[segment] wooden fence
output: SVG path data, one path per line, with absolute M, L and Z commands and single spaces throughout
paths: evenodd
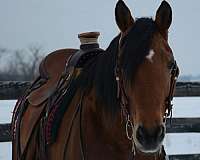
M 167 133 L 191 133 L 189 132 L 196 133 L 200 133 L 200 115 L 199 118 L 173 118 L 172 121 L 172 125 L 170 125 L 169 119 L 167 122 Z M 30 86 L 31 82 L 0 82 L 0 100 L 11 100 L 19 98 L 24 92 L 26 88 Z M 200 82 L 178 82 L 176 86 L 175 96 L 178 97 L 200 96 Z M 0 142 L 6 142 L 11 141 L 10 124 L 0 124 Z M 199 150 L 199 154 L 185 155 L 175 155 L 169 156 L 170 160 L 200 160 L 200 152 Z

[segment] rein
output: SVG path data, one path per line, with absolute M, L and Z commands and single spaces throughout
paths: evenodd
M 129 108 L 129 101 L 125 88 L 124 78 L 122 68 L 121 70 L 120 58 L 122 54 L 122 52 L 120 52 L 120 48 L 122 39 L 127 35 L 130 29 L 128 29 L 128 31 L 122 34 L 119 40 L 118 54 L 117 55 L 115 70 L 115 77 L 117 84 L 117 99 L 119 100 L 122 114 L 125 119 L 126 124 L 125 125 L 127 139 L 131 141 L 132 148 L 131 149 L 131 153 L 129 157 L 130 160 L 134 158 L 136 154 L 136 150 L 133 136 L 134 128 L 134 124 L 132 120 L 131 121 L 131 116 Z M 165 114 L 163 118 L 163 122 L 166 123 L 167 117 L 171 116 L 170 117 L 170 121 L 172 117 L 172 106 L 173 106 L 172 102 L 173 98 L 174 90 L 179 73 L 179 69 L 175 60 L 171 68 L 171 70 L 170 75 L 171 73 L 170 86 L 169 94 L 166 98 L 165 103 Z M 159 157 L 164 150 L 164 154 L 165 154 L 164 147 L 162 146 L 159 152 Z

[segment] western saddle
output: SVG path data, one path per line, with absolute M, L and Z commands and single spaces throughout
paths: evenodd
M 99 44 L 98 44 L 97 40 L 100 34 L 99 32 L 89 32 L 85 33 L 82 33 L 78 35 L 79 38 L 81 42 L 80 49 L 81 50 L 73 49 L 65 49 L 56 51 L 48 55 L 41 63 L 39 67 L 39 71 L 40 75 L 38 79 L 34 82 L 31 88 L 30 94 L 27 97 L 29 103 L 35 106 L 38 106 L 54 93 L 55 90 L 58 85 L 58 82 L 62 75 L 65 74 L 71 75 L 75 68 L 76 69 L 81 68 L 92 58 L 103 52 L 103 50 L 99 48 Z
M 89 32 L 83 33 L 77 35 L 81 42 L 80 49 L 63 49 L 55 51 L 46 56 L 42 61 L 39 67 L 39 75 L 37 79 L 33 82 L 31 86 L 26 92 L 24 96 L 18 101 L 16 105 L 13 113 L 12 126 L 12 135 L 13 139 L 21 146 L 18 146 L 19 150 L 16 153 L 23 154 L 28 143 L 32 133 L 35 127 L 41 118 L 42 113 L 46 110 L 48 110 L 48 101 L 53 99 L 58 95 L 54 94 L 64 89 L 68 86 L 72 75 L 76 75 L 76 73 L 80 72 L 82 67 L 91 59 L 95 57 L 104 52 L 104 50 L 99 48 L 99 44 L 98 44 L 97 40 L 100 34 L 99 32 Z M 23 139 L 19 139 L 20 135 L 23 135 Z M 31 114 L 26 114 L 26 112 L 31 112 Z M 24 124 L 24 119 L 27 121 Z M 29 116 L 27 119 L 27 115 Z

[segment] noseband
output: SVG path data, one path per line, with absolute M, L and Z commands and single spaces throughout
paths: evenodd
M 125 81 L 122 69 L 121 70 L 120 58 L 122 54 L 122 52 L 120 52 L 120 44 L 123 37 L 127 35 L 129 31 L 125 32 L 127 33 L 121 35 L 121 37 L 119 41 L 119 45 L 116 64 L 115 69 L 115 77 L 117 84 L 117 97 L 119 101 L 121 110 L 121 112 L 124 118 L 126 123 L 125 122 L 126 133 L 128 140 L 130 140 L 132 144 L 132 148 L 131 151 L 133 155 L 134 156 L 130 156 L 130 159 L 134 157 L 136 153 L 134 140 L 133 138 L 134 124 L 131 118 L 130 110 L 129 106 L 129 101 L 125 88 Z M 165 113 L 163 118 L 163 122 L 166 123 L 167 117 L 170 117 L 170 121 L 172 117 L 172 108 L 173 104 L 172 103 L 174 92 L 175 87 L 176 83 L 179 73 L 179 69 L 175 60 L 174 61 L 171 68 L 169 69 L 171 70 L 170 73 L 171 78 L 170 79 L 170 88 L 169 93 L 165 100 Z M 164 150 L 165 149 L 161 148 L 161 153 L 163 149 Z

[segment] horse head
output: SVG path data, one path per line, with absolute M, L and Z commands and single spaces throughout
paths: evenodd
M 173 95 L 174 85 L 178 72 L 178 68 L 176 65 L 173 54 L 168 42 L 168 30 L 172 21 L 172 10 L 169 4 L 165 1 L 162 2 L 156 13 L 155 20 L 148 18 L 141 18 L 137 19 L 133 18 L 129 9 L 123 1 L 119 0 L 116 6 L 115 11 L 116 22 L 120 30 L 120 37 L 117 58 L 117 79 L 120 87 L 125 89 L 120 89 L 122 100 L 127 102 L 123 103 L 121 108 L 128 112 L 128 125 L 132 125 L 132 134 L 128 137 L 133 140 L 136 148 L 140 151 L 146 153 L 155 153 L 161 148 L 166 130 L 165 124 L 166 112 L 170 112 L 171 108 L 170 102 Z

